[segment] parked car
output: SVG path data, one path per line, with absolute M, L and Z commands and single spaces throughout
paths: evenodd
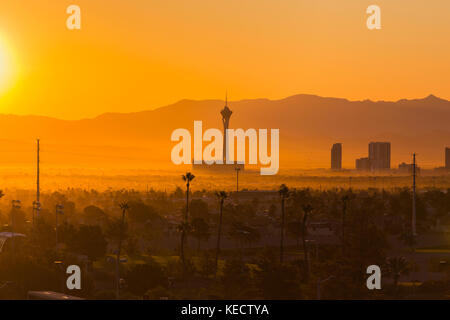
M 0 232 L 0 254 L 14 250 L 18 249 L 23 245 L 23 241 L 26 236 L 24 234 L 9 232 Z

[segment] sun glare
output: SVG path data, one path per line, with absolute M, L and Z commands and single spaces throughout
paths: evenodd
M 0 94 L 4 94 L 11 86 L 13 81 L 13 60 L 10 48 L 4 38 L 0 34 Z

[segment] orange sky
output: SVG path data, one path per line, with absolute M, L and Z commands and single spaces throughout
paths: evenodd
M 450 1 L 445 0 L 221 0 L 16 0 L 0 2 L 0 113 L 47 115 L 67 119 L 90 117 L 106 112 L 128 112 L 155 108 L 185 98 L 194 99 L 223 98 L 226 88 L 233 100 L 264 97 L 275 99 L 299 93 L 307 93 L 356 99 L 390 100 L 423 97 L 431 93 L 449 100 L 450 48 Z M 369 31 L 366 27 L 366 7 L 377 3 L 382 9 L 382 31 Z M 82 12 L 82 31 L 66 30 L 66 8 L 71 4 L 80 5 Z M 2 70 L 6 61 L 8 70 Z

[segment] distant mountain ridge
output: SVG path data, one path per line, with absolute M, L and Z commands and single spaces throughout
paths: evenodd
M 258 99 L 229 102 L 229 106 L 233 112 L 230 123 L 231 128 L 280 128 L 280 167 L 299 168 L 329 167 L 331 143 L 343 142 L 344 166 L 353 168 L 355 158 L 367 155 L 367 144 L 371 141 L 391 141 L 393 165 L 403 161 L 408 162 L 412 152 L 417 152 L 419 164 L 428 167 L 443 165 L 445 146 L 450 146 L 450 102 L 432 95 L 419 99 L 391 101 L 351 101 L 346 99 L 300 94 L 278 100 Z M 219 111 L 224 107 L 224 100 L 182 100 L 176 103 L 153 110 L 129 113 L 106 113 L 90 119 L 74 120 L 61 120 L 49 117 L 33 116 L 0 115 L 0 145 L 3 155 L 0 159 L 0 164 L 13 165 L 21 163 L 33 165 L 34 159 L 34 140 L 39 137 L 42 141 L 43 156 L 51 165 L 95 166 L 100 165 L 136 167 L 170 166 L 170 151 L 174 144 L 170 140 L 170 133 L 177 128 L 192 129 L 194 120 L 202 120 L 205 128 L 222 127 Z

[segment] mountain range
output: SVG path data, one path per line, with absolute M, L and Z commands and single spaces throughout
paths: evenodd
M 391 101 L 350 101 L 346 99 L 300 94 L 279 100 L 257 99 L 229 102 L 228 105 L 233 112 L 230 123 L 231 128 L 280 129 L 280 168 L 329 168 L 331 145 L 336 142 L 343 143 L 343 165 L 348 168 L 353 168 L 355 159 L 367 156 L 369 141 L 390 141 L 392 145 L 392 166 L 402 162 L 410 162 L 412 153 L 416 151 L 419 166 L 426 167 L 444 166 L 444 148 L 450 145 L 450 102 L 432 95 L 421 99 Z M 178 128 L 186 128 L 192 131 L 194 120 L 202 120 L 204 128 L 222 128 L 220 112 L 226 102 L 219 100 L 183 100 L 174 104 L 148 111 L 128 113 L 107 113 L 91 119 L 65 120 L 41 116 L 0 115 L 0 145 L 1 151 L 0 164 L 7 166 L 34 166 L 35 156 L 35 139 L 41 139 L 42 162 L 52 166 L 75 167 L 174 168 L 170 160 L 170 152 L 175 143 L 170 141 L 171 132 Z

